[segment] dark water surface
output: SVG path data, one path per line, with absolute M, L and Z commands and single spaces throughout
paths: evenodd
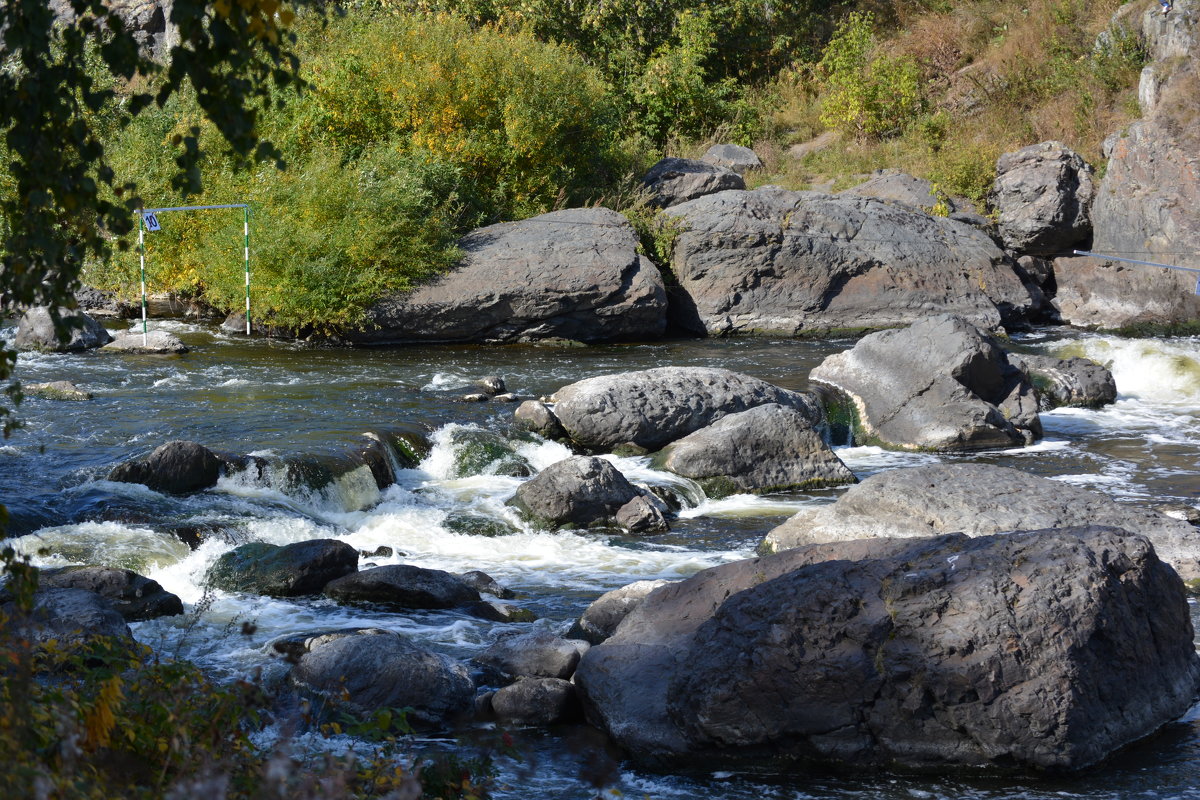
M 112 563 L 146 573 L 191 604 L 201 601 L 203 572 L 234 541 L 290 542 L 331 535 L 368 551 L 385 544 L 407 555 L 377 563 L 411 563 L 458 572 L 480 568 L 521 594 L 516 602 L 542 617 L 533 625 L 560 633 L 596 595 L 636 579 L 684 577 L 706 567 L 751 555 L 762 535 L 803 505 L 832 501 L 836 492 L 707 500 L 694 484 L 651 470 L 644 458 L 615 460 L 633 480 L 670 486 L 687 504 L 669 535 L 641 538 L 529 530 L 503 504 L 522 480 L 482 471 L 465 475 L 457 466 L 456 430 L 479 428 L 506 436 L 536 470 L 568 455 L 560 445 L 522 439 L 509 430 L 513 405 L 461 403 L 456 398 L 478 376 L 501 375 L 515 394 L 534 398 L 591 375 L 662 366 L 723 366 L 793 389 L 806 389 L 808 370 L 852 342 L 713 340 L 571 349 L 527 346 L 339 350 L 222 335 L 209 327 L 166 321 L 194 350 L 181 358 L 90 353 L 21 356 L 17 376 L 27 382 L 67 379 L 96 394 L 88 404 L 29 399 L 21 408 L 26 428 L 0 444 L 0 499 L 11 511 L 10 534 L 42 563 Z M 737 800 L 757 798 L 1200 798 L 1200 722 L 1190 717 L 1087 774 L 1065 779 L 943 779 L 938 777 L 715 773 L 662 776 L 598 756 L 595 742 L 559 732 L 517 732 L 524 763 L 504 762 L 505 798 L 692 797 Z M 1200 505 L 1200 340 L 1193 338 L 1130 340 L 1055 329 L 1020 338 L 1013 345 L 1029 351 L 1092 357 L 1113 369 L 1120 394 L 1117 404 L 1102 410 L 1061 410 L 1043 415 L 1046 440 L 1026 449 L 958 457 L 1007 465 L 1089 488 L 1132 503 Z M 338 607 L 321 600 L 281 600 L 218 593 L 198 626 L 163 619 L 134 626 L 137 637 L 157 648 L 194 659 L 219 676 L 241 676 L 260 669 L 269 683 L 286 667 L 270 655 L 269 642 L 277 636 L 321 628 L 370 624 L 404 632 L 439 650 L 467 659 L 509 627 L 447 612 L 403 615 Z M 173 439 L 193 439 L 214 448 L 277 458 L 325 456 L 336 460 L 366 432 L 417 421 L 433 429 L 434 451 L 418 468 L 400 473 L 396 485 L 381 493 L 359 469 L 324 487 L 224 478 L 216 489 L 181 499 L 103 480 L 113 465 Z M 935 456 L 846 447 L 837 452 L 858 475 L 936 460 Z M 458 533 L 443 523 L 460 512 L 508 526 L 510 533 L 496 537 Z M 183 527 L 210 533 L 193 552 L 173 532 Z M 258 634 L 230 639 L 231 622 L 254 619 Z

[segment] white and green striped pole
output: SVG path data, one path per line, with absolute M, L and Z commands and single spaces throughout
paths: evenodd
M 249 232 L 250 210 L 248 205 L 243 207 L 244 215 L 244 264 L 245 286 L 245 311 L 246 333 L 248 337 L 251 333 L 250 298 L 250 278 L 249 255 Z
M 139 249 L 141 284 L 142 314 L 143 330 L 143 347 L 147 347 L 147 301 L 145 267 L 144 228 L 144 218 L 142 213 L 138 213 L 139 237 L 138 241 Z

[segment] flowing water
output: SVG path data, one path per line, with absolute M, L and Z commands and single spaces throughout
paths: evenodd
M 220 554 L 246 541 L 289 542 L 332 536 L 368 552 L 386 544 L 395 554 L 369 563 L 409 563 L 456 572 L 481 569 L 518 594 L 513 602 L 539 616 L 534 626 L 562 633 L 595 596 L 637 579 L 682 578 L 709 566 L 750 556 L 763 534 L 805 504 L 832 502 L 837 492 L 709 499 L 689 481 L 652 470 L 643 458 L 613 458 L 629 479 L 670 489 L 685 506 L 667 534 L 643 537 L 530 530 L 504 504 L 524 478 L 506 477 L 501 462 L 467 458 L 471 437 L 497 433 L 535 471 L 568 455 L 565 447 L 511 430 L 512 405 L 457 401 L 475 377 L 499 374 L 522 397 L 537 397 L 591 375 L 669 365 L 724 366 L 792 389 L 805 389 L 810 368 L 852 342 L 709 340 L 571 349 L 540 347 L 429 347 L 369 350 L 315 349 L 288 342 L 227 337 L 209 326 L 159 321 L 195 349 L 184 357 L 22 354 L 16 376 L 27 383 L 68 379 L 96 395 L 86 404 L 30 398 L 21 408 L 26 427 L 0 445 L 0 499 L 10 510 L 9 535 L 39 564 L 99 563 L 132 568 L 155 579 L 204 614 L 134 624 L 135 636 L 165 653 L 190 658 L 217 676 L 278 680 L 287 667 L 268 646 L 276 637 L 313 630 L 365 625 L 390 628 L 464 660 L 488 645 L 499 632 L 526 626 L 489 622 L 454 612 L 389 613 L 345 607 L 317 598 L 286 600 L 202 591 L 204 572 Z M 593 798 L 604 784 L 603 796 L 667 798 L 1151 798 L 1200 797 L 1200 719 L 1188 717 L 1089 774 L 1061 780 L 731 773 L 657 774 L 605 759 L 581 732 L 519 732 L 520 761 L 501 760 L 504 798 Z M 1118 385 L 1119 401 L 1102 410 L 1060 410 L 1043 414 L 1045 440 L 1024 449 L 956 457 L 1008 465 L 1138 503 L 1200 505 L 1200 338 L 1125 339 L 1052 328 L 1019 338 L 1013 346 L 1032 352 L 1088 356 L 1111 367 Z M 172 439 L 192 439 L 218 450 L 263 456 L 273 466 L 252 478 L 245 472 L 224 477 L 215 489 L 180 498 L 104 479 L 112 466 Z M 394 484 L 381 491 L 369 470 L 346 455 L 353 448 L 415 423 L 431 431 L 432 450 L 416 469 L 393 468 Z M 859 477 L 939 457 L 842 446 L 837 452 Z M 253 635 L 235 634 L 244 620 L 255 623 Z M 194 550 L 180 536 L 202 540 Z

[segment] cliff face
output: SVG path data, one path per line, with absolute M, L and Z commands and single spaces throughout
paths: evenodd
M 1200 19 L 1200 0 L 1177 0 L 1169 15 L 1161 15 L 1157 3 L 1138 17 L 1125 12 L 1126 24 L 1138 28 L 1153 61 L 1142 72 L 1139 96 L 1144 118 L 1106 140 L 1105 151 L 1110 159 L 1093 208 L 1094 252 L 1181 266 L 1200 267 L 1197 243 L 1200 239 L 1200 87 L 1200 41 L 1195 28 Z M 1198 274 L 1087 258 L 1056 260 L 1057 304 L 1065 322 L 1087 326 L 1117 327 L 1134 324 L 1176 325 L 1200 321 L 1200 297 L 1195 292 Z
M 177 29 L 168 23 L 174 0 L 104 0 L 104 5 L 115 13 L 134 34 L 141 47 L 158 61 L 165 61 L 173 45 L 178 43 Z M 75 19 L 69 0 L 49 0 L 49 6 L 61 21 L 70 22 Z

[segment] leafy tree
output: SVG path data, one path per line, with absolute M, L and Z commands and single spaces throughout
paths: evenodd
M 58 19 L 47 0 L 8 0 L 0 6 L 0 123 L 8 169 L 0 201 L 0 317 L 7 317 L 25 305 L 48 305 L 57 320 L 59 308 L 70 306 L 81 266 L 88 259 L 106 255 L 112 236 L 128 233 L 132 226 L 132 211 L 141 205 L 135 187 L 108 164 L 102 140 L 103 113 L 120 100 L 123 117 L 130 118 L 190 86 L 203 113 L 223 136 L 231 155 L 241 159 L 278 157 L 278 152 L 256 134 L 259 114 L 275 88 L 295 83 L 298 64 L 288 28 L 294 14 L 275 0 L 175 0 L 168 20 L 179 32 L 166 66 L 150 61 L 120 17 L 100 0 L 66 0 L 64 18 Z M 200 189 L 198 126 L 175 137 L 175 186 L 187 193 Z M 0 347 L 0 379 L 13 402 L 19 400 L 19 389 L 10 380 L 17 355 L 10 349 Z M 0 404 L 5 436 L 12 430 L 11 410 Z

